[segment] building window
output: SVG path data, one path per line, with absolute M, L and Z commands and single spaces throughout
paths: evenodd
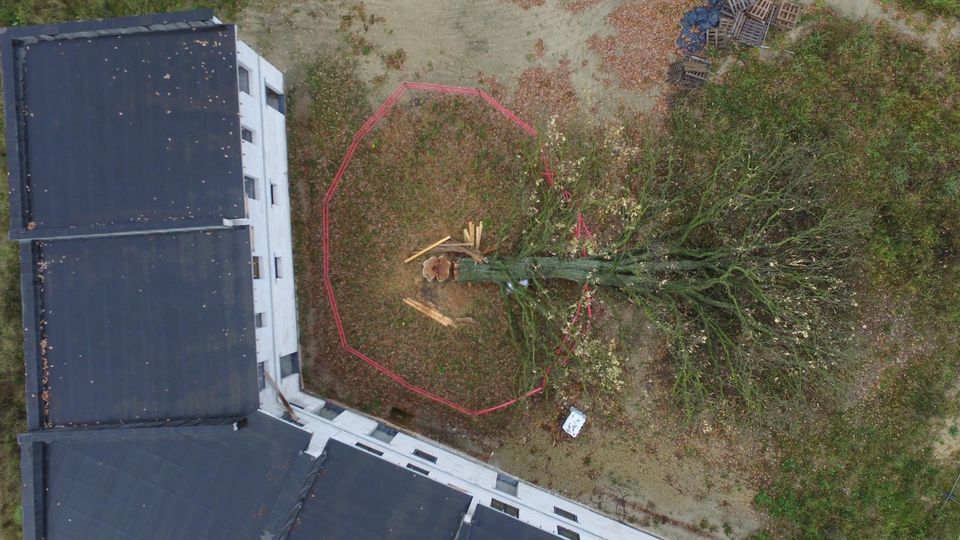
M 285 114 L 285 102 L 284 95 L 265 85 L 265 99 L 267 106 L 268 106 L 276 110 L 282 114 Z
M 257 183 L 256 179 L 250 176 L 244 175 L 244 188 L 246 196 L 250 199 L 257 200 Z
M 500 491 L 512 495 L 516 497 L 519 483 L 520 482 L 516 479 L 498 472 L 495 488 Z
M 257 256 L 254 256 L 252 261 L 253 277 L 255 279 L 261 279 L 261 260 L 260 262 L 261 257 Z
M 355 442 L 355 446 L 378 456 L 382 456 L 383 452 L 374 448 L 359 442 Z
M 281 257 L 275 257 L 275 277 L 278 278 L 283 278 L 282 263 Z
M 504 502 L 496 499 L 491 499 L 491 507 L 515 518 L 519 518 L 519 508 L 515 507 Z
M 249 74 L 249 70 L 242 66 L 238 66 L 238 74 L 239 86 L 239 90 L 250 95 Z
M 241 127 L 241 136 L 242 140 L 252 144 L 254 142 L 253 133 L 251 129 L 245 127 Z
M 276 205 L 277 203 L 277 184 L 271 183 L 270 186 L 270 194 L 271 204 Z
M 290 354 L 280 357 L 281 374 L 281 378 L 300 372 L 300 365 L 298 351 Z
M 573 513 L 563 509 L 554 506 L 554 513 L 569 520 L 574 522 L 578 522 L 577 515 Z
M 333 420 L 339 416 L 346 409 L 329 401 L 326 401 L 322 407 L 318 410 L 317 414 L 321 417 L 328 420 Z
M 416 448 L 412 455 L 433 463 L 437 463 L 437 457 L 431 455 Z
M 375 429 L 371 432 L 371 436 L 385 443 L 389 444 L 395 437 L 398 433 L 398 431 L 379 422 Z
M 264 362 L 258 362 L 258 380 L 259 390 L 263 391 L 266 387 L 265 368 Z
M 406 464 L 406 468 L 412 470 L 425 476 L 429 476 L 429 471 L 426 470 L 411 463 Z
M 579 533 L 558 525 L 557 528 L 558 535 L 565 539 L 572 540 L 580 540 L 580 536 Z
M 255 316 L 255 324 L 256 328 L 263 328 L 265 325 L 265 320 L 264 313 L 260 312 L 262 313 L 256 313 Z

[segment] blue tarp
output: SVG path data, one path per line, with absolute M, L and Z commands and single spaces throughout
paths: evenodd
M 680 36 L 677 41 L 677 47 L 690 53 L 694 53 L 703 49 L 706 44 L 706 31 L 719 25 L 723 0 L 708 0 L 708 5 L 694 8 L 687 12 L 682 18 Z

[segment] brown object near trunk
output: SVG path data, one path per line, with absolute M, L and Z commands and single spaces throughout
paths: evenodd
M 437 281 L 441 282 L 445 281 L 450 277 L 451 261 L 443 255 L 433 256 L 424 261 L 422 271 L 423 277 L 428 281 Z
M 411 298 L 404 298 L 402 302 L 413 308 L 444 326 L 453 327 L 457 327 L 457 322 L 449 317 L 443 314 L 434 308 L 426 305 L 418 301 Z

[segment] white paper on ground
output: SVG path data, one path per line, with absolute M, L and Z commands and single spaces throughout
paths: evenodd
M 572 437 L 577 437 L 586 420 L 586 417 L 584 413 L 575 407 L 571 407 L 570 412 L 562 427 L 563 430 Z

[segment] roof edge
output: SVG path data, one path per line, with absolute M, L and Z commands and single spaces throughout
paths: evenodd
M 91 19 L 51 23 L 19 27 L 7 27 L 2 34 L 4 41 L 27 36 L 44 34 L 48 35 L 77 32 L 84 32 L 126 27 L 147 26 L 189 22 L 214 22 L 215 17 L 212 9 L 191 10 L 96 19 Z

